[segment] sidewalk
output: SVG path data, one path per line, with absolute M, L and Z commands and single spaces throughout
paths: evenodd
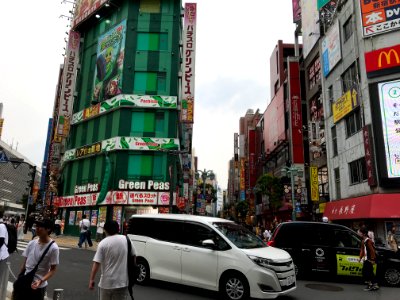
M 56 242 L 59 247 L 74 248 L 79 249 L 78 244 L 79 237 L 73 236 L 63 235 L 55 236 L 55 234 L 51 234 L 51 238 Z M 93 242 L 93 246 L 91 247 L 87 247 L 85 250 L 85 245 L 82 245 L 81 251 L 96 251 L 98 243 L 94 241 Z M 12 282 L 8 282 L 7 291 L 7 295 L 6 300 L 11 300 L 11 294 L 13 289 L 12 284 Z M 26 233 L 24 237 L 23 241 L 28 242 L 30 241 L 32 236 L 31 233 Z M 52 298 L 44 298 L 49 300 Z M 52 294 L 48 296 L 52 297 Z

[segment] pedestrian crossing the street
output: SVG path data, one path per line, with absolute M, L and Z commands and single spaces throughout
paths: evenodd
M 19 240 L 17 243 L 17 248 L 20 253 L 21 253 L 26 249 L 27 245 L 30 242 L 28 241 Z M 59 246 L 59 250 L 69 250 L 72 248 L 64 247 Z

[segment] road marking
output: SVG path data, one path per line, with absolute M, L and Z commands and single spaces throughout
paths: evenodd
M 24 251 L 25 250 L 27 245 L 29 242 L 22 241 L 18 241 L 17 244 L 17 249 L 21 251 Z M 61 250 L 69 250 L 72 248 L 63 247 L 59 246 L 58 248 Z

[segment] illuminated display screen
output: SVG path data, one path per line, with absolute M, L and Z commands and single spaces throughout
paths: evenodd
M 397 81 L 386 82 L 378 84 L 379 97 L 383 130 L 386 164 L 389 178 L 395 178 L 400 177 L 400 80 L 395 80 Z

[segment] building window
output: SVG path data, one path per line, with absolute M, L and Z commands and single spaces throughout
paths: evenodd
M 340 179 L 340 173 L 339 168 L 335 168 L 334 171 L 335 183 L 336 195 L 336 199 L 340 199 L 341 197 Z
M 337 156 L 338 154 L 337 137 L 337 133 L 336 126 L 333 126 L 331 129 L 332 141 L 333 157 Z
M 137 35 L 137 50 L 144 51 L 157 51 L 168 50 L 168 35 L 165 33 L 147 33 L 139 32 Z
M 165 126 L 165 114 L 162 112 L 147 112 L 134 111 L 132 114 L 132 118 L 130 136 L 147 137 L 165 137 L 165 130 L 167 126 Z
M 367 174 L 365 157 L 364 157 L 349 163 L 350 176 L 350 180 L 351 184 L 356 184 L 361 183 L 366 180 L 368 179 Z
M 343 34 L 344 42 L 345 42 L 350 38 L 353 33 L 352 22 L 352 17 L 350 17 L 345 23 L 343 26 Z
M 160 13 L 161 9 L 161 0 L 140 0 L 140 9 L 139 7 L 140 12 L 145 13 Z
M 361 124 L 361 113 L 360 109 L 356 109 L 355 111 L 350 114 L 345 118 L 346 126 L 346 137 L 348 138 L 360 131 L 362 127 Z
M 352 88 L 356 87 L 355 86 L 358 82 L 358 74 L 356 66 L 356 63 L 353 63 L 342 75 L 342 84 L 343 94 Z
M 134 93 L 155 94 L 161 94 L 166 92 L 166 73 L 148 72 L 135 72 L 134 79 Z

